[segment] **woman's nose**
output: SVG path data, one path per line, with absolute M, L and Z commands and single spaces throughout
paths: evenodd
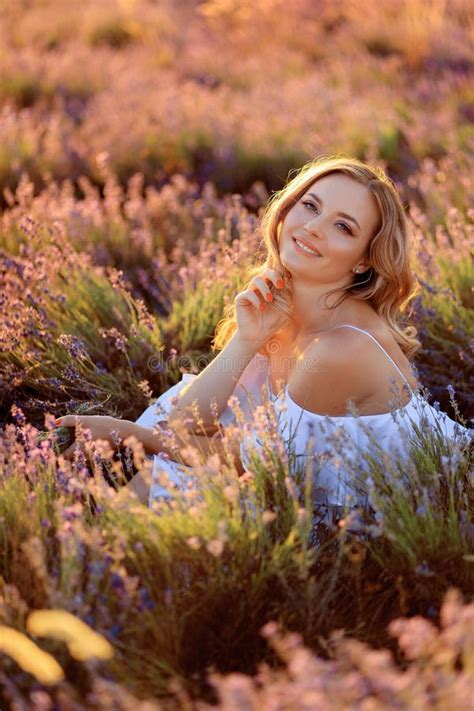
M 316 217 L 315 219 L 311 221 L 311 222 L 304 226 L 304 230 L 314 237 L 318 237 L 321 233 L 321 229 L 319 223 L 318 224 Z

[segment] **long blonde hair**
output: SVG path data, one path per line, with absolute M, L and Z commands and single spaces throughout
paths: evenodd
M 333 293 L 343 292 L 331 309 L 335 308 L 350 296 L 357 299 L 367 301 L 387 325 L 403 352 L 409 359 L 422 345 L 416 338 L 417 330 L 414 326 L 403 327 L 400 323 L 400 318 L 407 305 L 420 289 L 411 266 L 411 247 L 409 226 L 400 197 L 394 184 L 381 168 L 366 164 L 355 158 L 336 156 L 320 156 L 298 170 L 296 176 L 281 189 L 271 196 L 265 208 L 259 229 L 266 252 L 265 262 L 250 267 L 247 271 L 248 280 L 244 289 L 248 288 L 252 279 L 269 268 L 279 269 L 285 276 L 285 289 L 291 289 L 289 274 L 282 264 L 279 256 L 278 227 L 293 206 L 316 180 L 333 173 L 341 173 L 366 186 L 373 195 L 378 205 L 381 219 L 378 230 L 373 236 L 368 247 L 368 256 L 371 267 L 367 272 L 355 275 L 353 282 L 345 287 L 330 290 L 325 295 L 325 301 Z M 213 350 L 222 350 L 236 329 L 235 303 L 231 302 L 227 307 L 222 320 L 217 325 L 212 346 Z M 289 316 L 288 299 L 275 292 L 275 305 L 284 309 Z

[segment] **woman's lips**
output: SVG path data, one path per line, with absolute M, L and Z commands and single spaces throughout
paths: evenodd
M 299 253 L 303 254 L 308 257 L 316 258 L 320 258 L 323 256 L 319 253 L 315 253 L 311 254 L 310 252 L 306 251 L 298 245 L 297 240 L 302 244 L 308 247 L 310 249 L 315 251 L 313 252 L 318 252 L 317 248 L 314 247 L 305 240 L 304 239 L 292 237 L 295 247 L 295 248 Z

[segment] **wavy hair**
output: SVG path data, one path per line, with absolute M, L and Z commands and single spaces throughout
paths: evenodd
M 402 326 L 402 315 L 408 304 L 420 289 L 412 268 L 412 246 L 410 230 L 401 199 L 394 184 L 381 168 L 369 165 L 355 158 L 336 156 L 320 156 L 298 169 L 294 177 L 281 189 L 271 196 L 264 210 L 259 230 L 266 253 L 264 261 L 249 268 L 246 275 L 248 279 L 244 289 L 248 289 L 253 278 L 264 273 L 267 268 L 279 269 L 285 276 L 283 293 L 274 292 L 274 304 L 289 315 L 288 296 L 291 303 L 291 276 L 279 259 L 278 228 L 292 207 L 317 180 L 329 174 L 341 173 L 366 186 L 373 195 L 379 208 L 380 217 L 379 224 L 368 245 L 368 258 L 371 268 L 362 274 L 355 274 L 352 282 L 346 286 L 330 290 L 325 295 L 325 305 L 330 294 L 341 292 L 340 297 L 330 309 L 335 308 L 350 296 L 359 300 L 366 300 L 387 325 L 404 354 L 409 358 L 422 347 L 416 338 L 417 330 L 414 326 Z M 237 328 L 235 305 L 232 301 L 227 307 L 223 317 L 217 324 L 212 345 L 212 350 L 222 350 Z M 284 296 L 284 290 L 289 290 L 286 300 Z

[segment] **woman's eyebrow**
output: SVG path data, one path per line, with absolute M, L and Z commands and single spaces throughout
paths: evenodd
M 346 218 L 354 223 L 355 223 L 359 230 L 361 229 L 358 223 L 355 218 L 352 217 L 346 213 L 342 212 L 338 212 L 338 216 L 339 215 Z M 319 196 L 318 196 L 314 193 L 308 193 L 308 195 L 312 196 L 316 201 L 320 203 L 321 206 L 323 206 L 323 202 Z

